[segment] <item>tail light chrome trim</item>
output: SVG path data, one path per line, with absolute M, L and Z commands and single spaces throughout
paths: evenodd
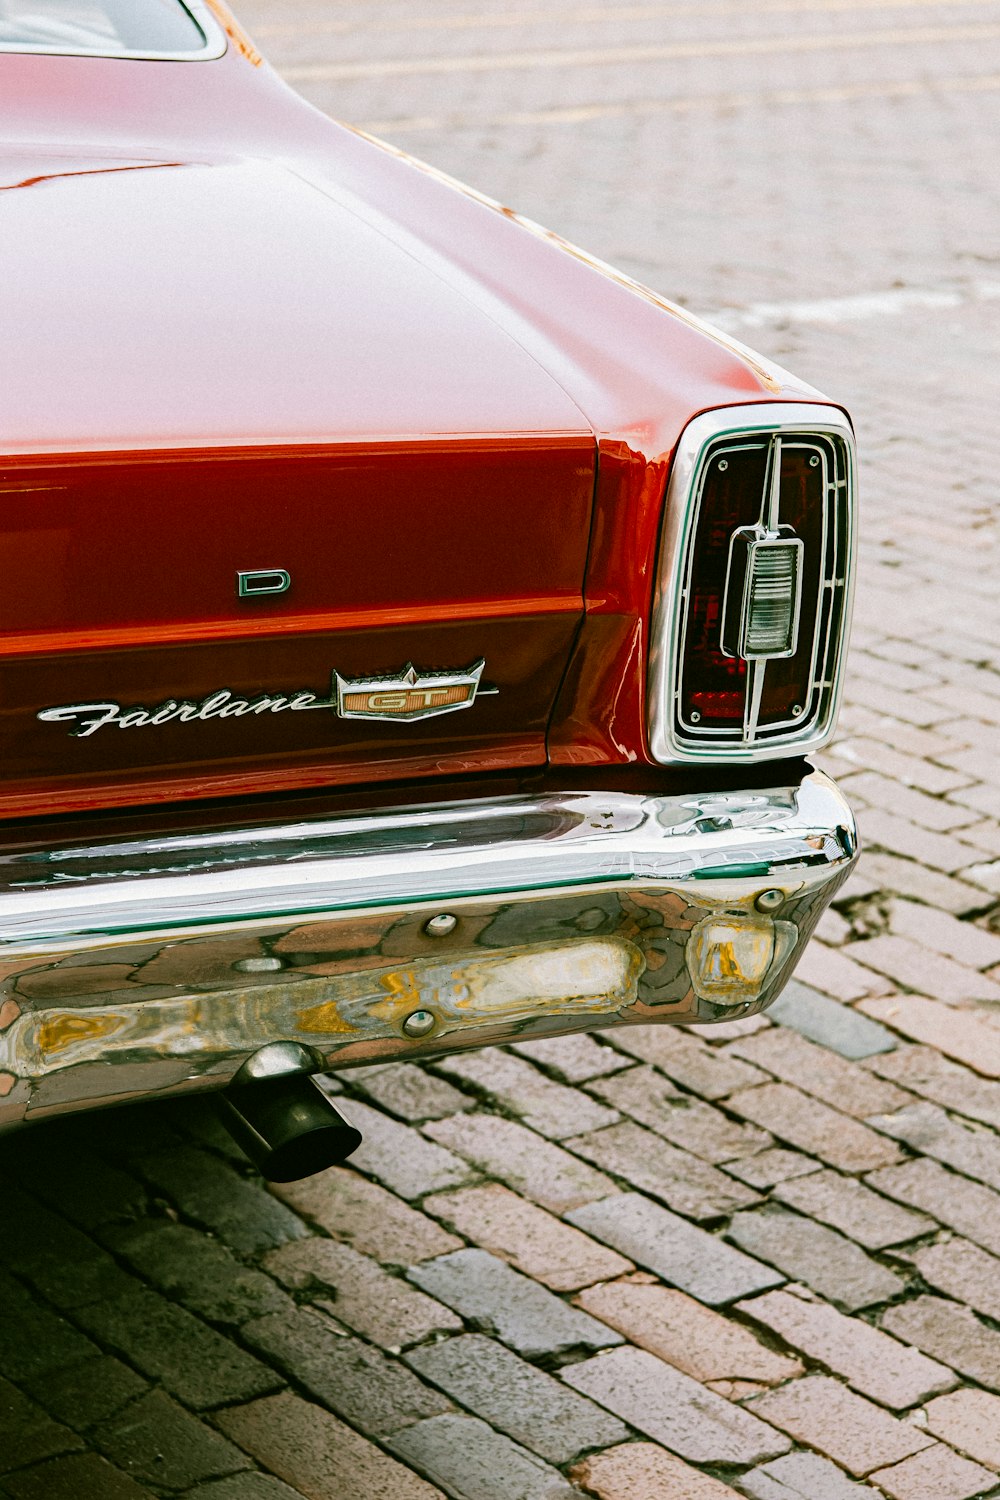
M 713 410 L 692 420 L 679 439 L 668 484 L 653 607 L 650 649 L 649 702 L 650 749 L 659 763 L 736 763 L 772 759 L 817 749 L 829 741 L 837 721 L 852 606 L 856 548 L 857 462 L 853 431 L 845 412 L 831 406 L 801 403 L 764 403 Z M 814 439 L 823 495 L 820 590 L 809 670 L 800 711 L 762 725 L 759 715 L 769 656 L 746 656 L 743 723 L 719 728 L 701 723 L 696 715 L 683 712 L 682 683 L 695 542 L 708 469 L 714 458 L 734 445 L 767 446 L 767 478 L 762 487 L 758 537 L 775 543 L 794 539 L 782 525 L 779 497 L 782 452 L 811 446 Z M 720 599 L 719 645 L 724 655 L 735 633 L 723 617 L 728 601 Z

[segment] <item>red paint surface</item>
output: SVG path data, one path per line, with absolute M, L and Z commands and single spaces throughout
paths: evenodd
M 736 402 L 802 398 L 802 391 L 512 214 L 317 114 L 233 38 L 222 60 L 186 64 L 0 55 L 5 147 L 0 144 L 6 298 L 0 436 L 2 742 L 6 774 L 0 807 L 13 814 L 533 766 L 553 764 L 593 766 L 645 760 L 646 633 L 666 470 L 680 430 L 700 410 Z M 146 705 L 215 691 L 328 691 L 329 676 L 465 666 L 482 655 L 501 693 L 459 713 L 411 724 L 353 723 L 320 713 L 126 730 L 108 727 L 83 740 L 34 719 L 36 708 L 94 699 Z M 273 601 L 236 601 L 237 568 L 286 567 L 294 589 Z

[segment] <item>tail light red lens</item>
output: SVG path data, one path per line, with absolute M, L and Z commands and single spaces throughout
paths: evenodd
M 742 726 L 746 694 L 746 661 L 724 653 L 722 637 L 723 611 L 733 532 L 758 522 L 766 479 L 769 443 L 765 440 L 720 450 L 707 466 L 689 579 L 687 620 L 685 633 L 683 687 L 680 703 L 681 720 L 693 726 Z

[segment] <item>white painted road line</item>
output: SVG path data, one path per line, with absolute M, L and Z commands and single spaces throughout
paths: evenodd
M 492 54 L 482 53 L 415 58 L 397 58 L 285 66 L 280 70 L 288 82 L 344 80 L 460 73 L 464 74 L 595 67 L 728 57 L 855 51 L 869 51 L 875 48 L 910 46 L 944 46 L 967 42 L 986 42 L 1000 39 L 1000 24 L 982 23 L 974 25 L 900 28 L 855 32 L 830 32 L 806 35 L 785 34 L 710 40 L 696 39 L 665 44 L 584 49 L 545 49 Z
M 825 324 L 851 323 L 889 316 L 896 316 L 914 310 L 938 310 L 954 308 L 978 302 L 1000 300 L 1000 282 L 980 280 L 967 285 L 933 288 L 894 288 L 883 291 L 780 303 L 760 302 L 741 308 L 718 308 L 698 313 L 705 321 L 731 332 L 796 323 Z

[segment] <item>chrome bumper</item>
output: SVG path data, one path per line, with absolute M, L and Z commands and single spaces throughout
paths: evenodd
M 260 829 L 55 849 L 0 858 L 0 1126 L 136 1098 L 222 1086 L 272 1043 L 316 1070 L 418 1056 L 628 1022 L 703 1022 L 747 1014 L 768 1004 L 782 987 L 820 914 L 855 862 L 858 844 L 851 810 L 828 777 L 810 772 L 797 786 L 745 792 L 670 796 L 588 792 L 448 804 Z

